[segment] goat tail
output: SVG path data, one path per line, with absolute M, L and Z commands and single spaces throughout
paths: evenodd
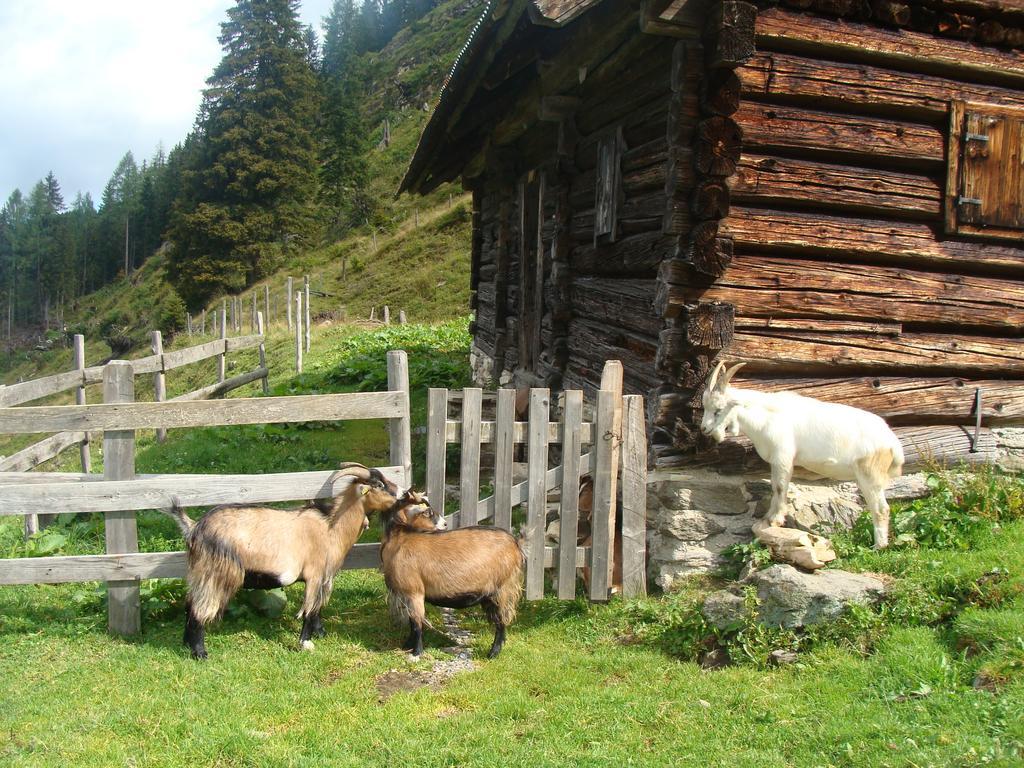
M 493 600 L 499 619 L 503 625 L 508 626 L 515 620 L 519 603 L 523 592 L 523 584 L 524 562 L 521 558 L 515 565 L 508 577 L 500 584 L 494 595 Z
M 176 523 L 181 531 L 184 538 L 187 540 L 196 523 L 185 513 L 183 508 L 180 504 L 178 497 L 174 496 L 171 500 L 171 504 L 170 508 L 160 510 L 165 514 L 172 518 Z

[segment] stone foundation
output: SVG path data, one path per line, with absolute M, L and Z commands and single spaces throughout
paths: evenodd
M 765 472 L 742 475 L 727 475 L 701 469 L 651 472 L 648 481 L 649 576 L 662 588 L 670 588 L 681 578 L 711 570 L 723 563 L 722 552 L 731 545 L 752 541 L 751 525 L 767 512 L 772 495 L 766 467 Z M 856 484 L 797 480 L 790 484 L 787 526 L 810 530 L 817 526 L 822 530 L 851 526 L 864 508 Z M 927 493 L 924 474 L 904 476 L 893 483 L 886 495 L 890 500 L 916 498 Z
M 762 471 L 743 475 L 720 474 L 708 469 L 655 470 L 649 473 L 647 509 L 649 560 L 649 579 L 663 588 L 670 588 L 681 578 L 711 570 L 723 563 L 722 551 L 731 545 L 752 541 L 751 525 L 767 512 L 771 497 L 769 470 L 766 465 Z M 819 527 L 819 531 L 851 526 L 865 508 L 855 483 L 840 483 L 824 480 L 804 481 L 798 471 L 789 489 L 787 526 L 808 530 Z M 998 450 L 997 466 L 1006 471 L 1024 471 L 1024 428 L 1000 428 L 995 430 Z M 893 481 L 885 494 L 890 501 L 918 498 L 927 494 L 924 472 L 906 475 Z
M 470 349 L 469 360 L 472 379 L 473 383 L 478 386 L 485 387 L 493 385 L 495 378 L 495 363 L 494 358 L 483 352 L 473 343 Z

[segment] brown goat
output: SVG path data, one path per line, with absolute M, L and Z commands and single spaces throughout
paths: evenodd
M 312 650 L 311 636 L 324 634 L 320 613 L 330 596 L 334 577 L 362 530 L 367 514 L 385 511 L 397 504 L 398 488 L 378 471 L 358 464 L 342 464 L 331 480 L 351 476 L 352 482 L 328 503 L 287 510 L 241 504 L 216 506 L 194 523 L 175 503 L 169 513 L 178 523 L 188 544 L 187 567 L 188 595 L 184 641 L 196 659 L 208 658 L 204 640 L 206 626 L 221 616 L 232 596 L 242 587 L 269 589 L 304 581 L 306 586 L 301 614 L 303 624 L 299 640 L 301 649 Z
M 397 616 L 409 618 L 410 634 L 403 647 L 415 656 L 422 654 L 426 603 L 442 607 L 463 608 L 479 604 L 495 628 L 495 636 L 487 657 L 492 658 L 499 654 L 505 640 L 506 627 L 514 620 L 521 592 L 524 558 L 517 540 L 505 530 L 479 526 L 436 532 L 417 530 L 408 522 L 412 507 L 397 505 L 382 515 L 383 528 L 381 552 L 385 582 L 389 592 L 389 605 Z

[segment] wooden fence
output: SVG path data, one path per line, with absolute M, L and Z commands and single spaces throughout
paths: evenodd
M 638 395 L 621 396 L 621 365 L 617 364 L 617 376 L 605 376 L 602 390 L 597 393 L 591 421 L 584 421 L 584 396 L 580 390 L 566 390 L 558 421 L 550 421 L 550 392 L 546 389 L 529 390 L 528 422 L 515 421 L 515 390 L 504 389 L 497 392 L 493 420 L 482 420 L 482 390 L 469 388 L 462 391 L 461 419 L 449 418 L 449 391 L 431 388 L 428 402 L 427 495 L 433 502 L 444 498 L 447 444 L 461 445 L 459 510 L 450 517 L 460 527 L 488 522 L 511 531 L 514 507 L 527 504 L 523 541 L 526 558 L 526 599 L 543 598 L 545 569 L 555 568 L 554 585 L 559 599 L 575 598 L 577 567 L 591 567 L 589 598 L 596 601 L 607 600 L 615 555 L 616 519 L 616 478 L 622 465 L 621 546 L 623 594 L 628 597 L 646 594 L 646 492 L 647 458 L 643 398 Z M 580 478 L 589 473 L 594 480 L 590 546 L 578 546 L 578 509 Z M 558 546 L 545 545 L 549 491 L 560 488 Z M 481 446 L 494 445 L 493 494 L 480 500 Z M 527 445 L 527 480 L 513 485 L 513 453 L 516 444 Z M 561 444 L 561 465 L 549 468 L 549 446 Z
M 389 352 L 388 357 L 388 392 L 232 399 L 214 402 L 198 401 L 134 402 L 134 363 L 116 360 L 103 367 L 104 404 L 0 408 L 0 434 L 58 431 L 104 431 L 104 475 L 56 473 L 0 473 L 0 515 L 25 515 L 60 512 L 105 512 L 106 553 L 102 555 L 0 559 L 0 585 L 78 582 L 100 580 L 108 582 L 108 624 L 112 631 L 128 635 L 140 630 L 139 579 L 182 578 L 185 574 L 185 552 L 138 553 L 135 513 L 140 510 L 167 507 L 173 495 L 185 506 L 202 506 L 228 502 L 254 503 L 332 497 L 331 471 L 249 475 L 135 475 L 135 430 L 147 429 L 361 419 L 388 419 L 392 466 L 379 468 L 395 482 L 407 487 L 411 480 L 411 460 L 407 360 L 404 352 Z M 378 545 L 356 545 L 345 561 L 344 568 L 377 567 Z
M 152 355 L 130 361 L 134 375 L 154 374 L 154 400 L 166 400 L 166 372 L 213 357 L 218 357 L 218 382 L 175 397 L 173 401 L 210 399 L 262 378 L 264 393 L 269 391 L 262 317 L 257 317 L 257 334 L 230 338 L 225 337 L 199 345 L 164 353 L 161 331 L 151 332 Z M 76 404 L 86 404 L 86 386 L 102 383 L 104 366 L 85 367 L 84 336 L 74 335 L 73 356 L 74 370 L 8 386 L 0 386 L 0 407 L 6 408 L 27 403 L 72 389 L 76 390 Z M 55 457 L 70 446 L 79 445 L 83 473 L 90 473 L 89 434 L 83 431 L 63 431 L 5 457 L 0 457 L 0 472 L 25 471 Z M 225 376 L 227 353 L 255 347 L 259 349 L 259 365 L 255 369 L 229 378 Z M 26 518 L 28 534 L 33 532 L 30 518 Z M 163 439 L 160 429 L 157 439 Z

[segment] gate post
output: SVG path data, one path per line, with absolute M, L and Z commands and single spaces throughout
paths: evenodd
M 390 461 L 392 465 L 402 467 L 404 489 L 412 486 L 411 449 L 411 433 L 408 368 L 407 353 L 403 350 L 392 350 L 387 352 L 388 389 L 401 393 L 403 412 L 403 416 L 389 420 Z
M 108 630 L 123 635 L 137 634 L 141 629 L 140 608 L 140 596 L 138 580 L 108 581 Z M 135 430 L 106 430 L 104 434 L 104 480 L 132 480 L 135 475 Z M 106 550 L 108 554 L 133 553 L 138 551 L 138 542 L 135 511 L 115 511 L 105 513 L 105 528 Z M 103 368 L 104 403 L 125 403 L 134 401 L 134 376 L 131 362 L 117 360 Z

